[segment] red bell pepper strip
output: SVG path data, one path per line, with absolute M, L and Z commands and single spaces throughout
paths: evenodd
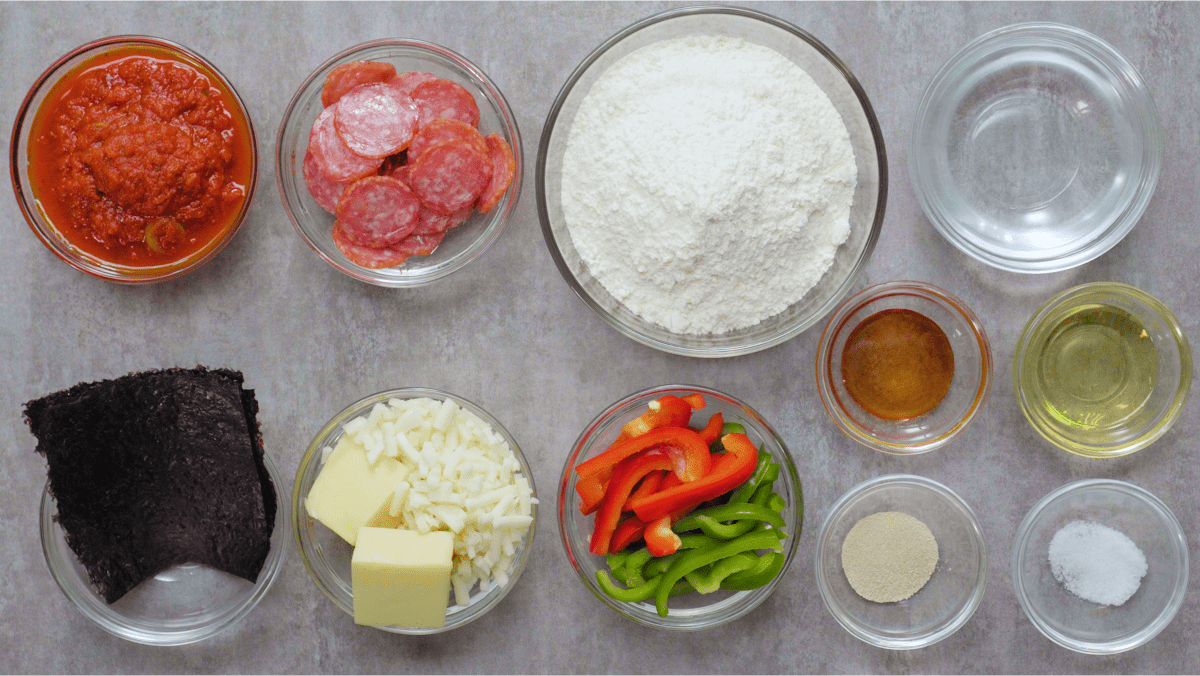
M 639 518 L 648 524 L 683 507 L 717 497 L 734 489 L 752 476 L 757 465 L 758 451 L 748 437 L 737 432 L 723 436 L 721 442 L 726 452 L 703 478 L 669 489 L 661 490 L 650 496 L 634 500 L 631 506 Z
M 687 425 L 691 416 L 693 406 L 683 399 L 672 395 L 667 395 L 648 403 L 648 412 L 631 421 L 624 426 L 613 446 L 642 435 L 652 430 L 665 427 L 683 427 Z
M 697 393 L 692 393 L 681 398 L 688 403 L 693 410 L 700 410 L 706 407 L 706 402 L 701 394 Z
M 704 428 L 698 431 L 699 436 L 711 447 L 720 437 L 724 424 L 723 415 L 719 412 L 710 418 L 708 422 Z
M 646 475 L 627 501 L 623 507 L 623 511 L 632 511 L 629 505 L 631 500 L 646 495 L 652 494 L 658 490 L 661 482 L 669 473 L 664 471 L 657 471 Z
M 580 505 L 580 510 L 584 515 L 588 515 L 598 509 L 603 498 L 609 477 L 611 471 L 590 476 L 586 478 L 581 478 L 576 481 L 575 489 L 581 500 Z
M 600 454 L 576 466 L 575 471 L 581 480 L 611 469 L 626 458 L 656 446 L 661 446 L 668 450 L 672 450 L 677 463 L 672 469 L 685 483 L 697 480 L 707 474 L 711 467 L 709 447 L 697 433 L 684 427 L 664 427 L 647 433 L 614 446 Z
M 678 551 L 682 543 L 681 538 L 672 530 L 673 514 L 667 514 L 644 526 L 644 533 L 647 549 L 652 556 L 659 557 L 671 555 Z
M 636 485 L 646 475 L 655 470 L 671 470 L 675 465 L 675 461 L 665 449 L 655 448 L 622 460 L 615 468 L 603 501 L 596 515 L 589 550 L 592 554 L 604 556 L 610 552 L 613 536 L 621 515 L 623 506 Z
M 647 525 L 635 516 L 631 515 L 619 523 L 613 534 L 610 549 L 610 553 L 614 553 L 622 551 L 634 542 L 642 538 Z

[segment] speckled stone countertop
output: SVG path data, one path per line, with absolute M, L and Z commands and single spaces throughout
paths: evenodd
M 659 3 L 35 4 L 0 4 L 0 109 L 8 126 L 32 82 L 53 60 L 86 41 L 113 34 L 144 33 L 179 41 L 211 59 L 236 85 L 255 119 L 262 158 L 260 184 L 247 223 L 228 248 L 201 271 L 171 283 L 133 289 L 92 279 L 59 262 L 28 230 L 11 195 L 0 202 L 0 402 L 0 672 L 1200 672 L 1200 602 L 1192 593 L 1170 627 L 1147 645 L 1117 657 L 1074 655 L 1043 638 L 1019 609 L 1008 570 L 1011 539 L 1022 516 L 1045 494 L 1070 480 L 1118 477 L 1148 489 L 1170 506 L 1194 539 L 1200 519 L 1196 470 L 1186 461 L 1200 437 L 1200 413 L 1194 396 L 1171 432 L 1147 450 L 1117 461 L 1087 461 L 1054 449 L 1033 432 L 1017 408 L 1008 371 L 1023 323 L 1049 296 L 1081 282 L 1125 281 L 1156 295 L 1177 313 L 1191 337 L 1200 336 L 1200 166 L 1200 4 L 1038 3 L 769 3 L 752 6 L 791 21 L 825 42 L 859 78 L 874 105 L 887 143 L 890 182 L 885 226 L 858 288 L 892 279 L 922 279 L 952 291 L 978 313 L 989 333 L 998 369 L 978 421 L 948 447 L 910 460 L 888 457 L 855 444 L 831 423 L 818 399 L 812 369 L 820 328 L 758 354 L 716 361 L 670 356 L 642 347 L 614 332 L 575 296 L 552 263 L 538 225 L 532 176 L 542 122 L 568 73 L 600 42 L 626 25 L 668 6 Z M 428 638 L 398 636 L 356 626 L 315 588 L 292 546 L 278 582 L 246 620 L 214 639 L 185 647 L 157 648 L 127 643 L 90 624 L 58 590 L 41 555 L 36 514 L 46 469 L 20 416 L 22 402 L 73 384 L 150 368 L 199 364 L 240 368 L 258 395 L 265 438 L 289 489 L 302 452 L 319 427 L 343 406 L 368 393 L 395 386 L 430 386 L 458 394 L 490 410 L 515 435 L 533 466 L 545 507 L 529 564 L 515 590 L 489 615 L 463 629 Z M 1142 221 L 1123 242 L 1097 260 L 1065 273 L 1029 277 L 995 271 L 965 257 L 938 235 L 920 209 L 907 176 L 907 136 L 919 96 L 939 66 L 970 39 L 998 27 L 1031 19 L 1064 22 L 1097 34 L 1121 51 L 1143 74 L 1158 106 L 1166 141 L 1161 181 Z M 526 139 L 526 179 L 517 217 L 495 247 L 465 270 L 426 289 L 394 291 L 363 285 L 329 267 L 298 237 L 281 206 L 274 179 L 273 146 L 283 108 L 305 77 L 332 53 L 370 38 L 415 37 L 448 46 L 477 63 L 504 90 Z M 564 555 L 555 524 L 553 491 L 569 446 L 586 423 L 609 403 L 633 391 L 667 382 L 698 383 L 725 390 L 756 407 L 780 432 L 796 456 L 808 510 L 798 556 L 772 597 L 747 617 L 714 631 L 678 635 L 649 631 L 610 612 L 580 584 Z M 958 633 L 930 648 L 904 653 L 875 649 L 852 637 L 826 612 L 815 587 L 812 563 L 818 526 L 840 494 L 866 478 L 897 472 L 919 473 L 954 488 L 978 512 L 990 553 L 988 589 L 979 611 Z

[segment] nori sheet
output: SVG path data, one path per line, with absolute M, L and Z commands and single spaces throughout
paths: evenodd
M 59 522 L 70 545 L 104 600 L 111 604 L 140 583 L 169 568 L 186 563 L 202 563 L 254 582 L 268 555 L 277 506 L 275 489 L 263 462 L 263 448 L 257 420 L 258 405 L 252 390 L 242 389 L 243 375 L 236 371 L 199 367 L 142 372 L 111 380 L 81 384 L 25 404 L 25 418 L 38 442 L 36 451 L 48 460 L 50 490 L 57 502 Z

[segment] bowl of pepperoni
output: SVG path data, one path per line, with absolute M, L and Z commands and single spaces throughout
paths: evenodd
M 385 287 L 409 287 L 427 284 L 453 273 L 482 255 L 499 237 L 516 208 L 523 173 L 521 140 L 515 117 L 498 87 L 474 64 L 449 49 L 417 40 L 387 39 L 365 43 L 340 52 L 318 67 L 302 84 L 283 115 L 276 146 L 276 174 L 284 206 L 298 233 L 322 258 L 342 272 L 361 281 Z

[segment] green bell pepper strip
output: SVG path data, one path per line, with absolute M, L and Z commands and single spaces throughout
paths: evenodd
M 691 593 L 695 591 L 691 584 L 685 579 L 677 581 L 670 591 L 669 597 L 675 597 L 684 594 Z
M 749 504 L 759 506 L 766 508 L 766 506 L 769 501 L 770 497 L 773 493 L 773 481 L 762 484 L 758 489 L 757 489 L 751 499 Z
M 782 545 L 777 530 L 762 530 L 751 532 L 735 539 L 712 546 L 705 546 L 689 551 L 682 557 L 674 562 L 661 577 L 659 586 L 654 596 L 656 609 L 660 617 L 666 617 L 668 613 L 667 603 L 670 592 L 678 580 L 683 579 L 685 575 L 702 567 L 744 552 L 767 549 L 780 550 Z
M 772 493 L 767 502 L 767 507 L 773 511 L 781 513 L 786 505 L 786 501 L 783 497 L 776 493 Z
M 638 586 L 647 581 L 642 572 L 645 565 L 653 558 L 647 549 L 643 548 L 632 552 L 625 561 L 623 582 L 624 580 L 628 586 Z
M 785 555 L 779 552 L 770 552 L 757 558 L 755 565 L 750 568 L 726 577 L 721 583 L 720 588 L 729 591 L 744 591 L 757 589 L 769 583 L 777 577 L 782 570 L 786 559 Z
M 772 465 L 779 466 L 773 462 L 770 454 L 760 448 L 759 453 L 759 462 L 751 478 L 735 490 L 726 504 L 742 504 L 748 502 L 759 485 L 765 480 Z
M 642 601 L 654 596 L 662 580 L 656 578 L 638 585 L 632 585 L 625 589 L 618 587 L 610 577 L 608 571 L 600 570 L 596 573 L 597 582 L 604 593 L 615 600 L 631 603 Z
M 628 551 L 624 551 L 620 552 L 607 554 L 607 563 L 610 568 L 615 571 L 624 567 L 627 560 L 632 552 Z
M 663 557 L 658 557 L 651 560 L 643 569 L 643 577 L 648 579 L 660 575 L 666 571 L 674 561 L 683 556 L 685 552 L 681 550 L 673 554 Z
M 758 558 L 750 554 L 742 553 L 718 561 L 706 570 L 702 569 L 686 573 L 684 577 L 700 594 L 707 594 L 719 590 L 723 581 L 731 575 L 753 568 Z
M 723 436 L 732 433 L 746 434 L 746 430 L 744 426 L 739 423 L 733 422 L 728 422 L 724 424 L 721 436 Z
M 719 522 L 752 520 L 757 521 L 765 521 L 782 528 L 785 524 L 780 512 L 771 510 L 765 506 L 751 503 L 744 504 L 730 504 L 714 506 L 696 511 L 677 522 L 674 527 L 677 532 L 684 532 L 701 528 L 701 519 L 707 519 Z

